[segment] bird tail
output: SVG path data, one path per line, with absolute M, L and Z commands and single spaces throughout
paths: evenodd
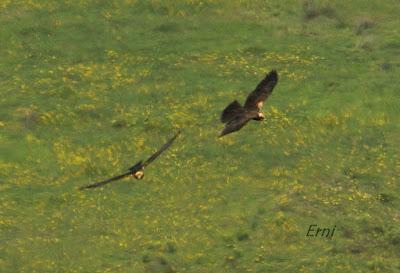
M 226 107 L 223 111 L 221 115 L 221 122 L 224 123 L 228 122 L 234 118 L 239 114 L 243 112 L 244 109 L 243 108 L 237 100 L 235 100 Z

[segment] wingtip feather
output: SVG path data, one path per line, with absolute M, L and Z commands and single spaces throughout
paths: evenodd
M 266 78 L 269 80 L 277 81 L 278 79 L 278 75 L 277 70 L 273 69 L 266 75 Z

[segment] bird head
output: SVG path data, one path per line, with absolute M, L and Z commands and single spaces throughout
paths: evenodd
M 144 177 L 144 172 L 142 171 L 138 171 L 134 173 L 131 175 L 135 177 L 135 178 L 140 180 L 141 179 Z

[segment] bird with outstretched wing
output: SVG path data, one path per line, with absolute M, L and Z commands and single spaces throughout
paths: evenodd
M 262 108 L 265 101 L 271 94 L 274 88 L 278 81 L 278 75 L 276 70 L 271 70 L 265 77 L 257 86 L 256 89 L 249 94 L 243 106 L 236 100 L 229 104 L 223 111 L 221 115 L 221 122 L 225 123 L 225 127 L 220 134 L 219 137 L 221 137 L 227 134 L 232 133 L 239 130 L 244 126 L 251 120 L 255 120 L 260 121 L 265 119 L 264 113 L 261 113 Z
M 94 188 L 102 186 L 111 182 L 116 181 L 128 176 L 132 176 L 137 179 L 142 179 L 144 176 L 144 168 L 146 167 L 156 159 L 162 153 L 171 146 L 174 141 L 178 136 L 181 132 L 179 130 L 175 135 L 156 152 L 151 156 L 144 162 L 140 161 L 128 169 L 125 173 L 118 175 L 106 180 L 81 187 L 80 190 Z

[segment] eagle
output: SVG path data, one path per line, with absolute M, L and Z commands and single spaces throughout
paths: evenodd
M 108 179 L 100 182 L 95 183 L 79 188 L 81 190 L 94 188 L 102 186 L 111 182 L 119 180 L 128 176 L 132 176 L 137 179 L 142 179 L 144 176 L 144 168 L 146 167 L 156 159 L 162 153 L 171 146 L 174 141 L 178 136 L 180 134 L 180 130 L 170 139 L 156 152 L 145 161 L 146 162 L 140 161 L 138 162 L 127 170 L 126 172 Z
M 236 100 L 229 104 L 223 111 L 220 119 L 222 123 L 225 123 L 225 127 L 220 134 L 219 137 L 232 133 L 239 130 L 244 126 L 251 120 L 261 121 L 265 119 L 264 113 L 261 113 L 264 101 L 269 97 L 278 81 L 278 75 L 276 70 L 271 70 L 265 77 L 257 86 L 254 91 L 249 94 L 243 106 Z

